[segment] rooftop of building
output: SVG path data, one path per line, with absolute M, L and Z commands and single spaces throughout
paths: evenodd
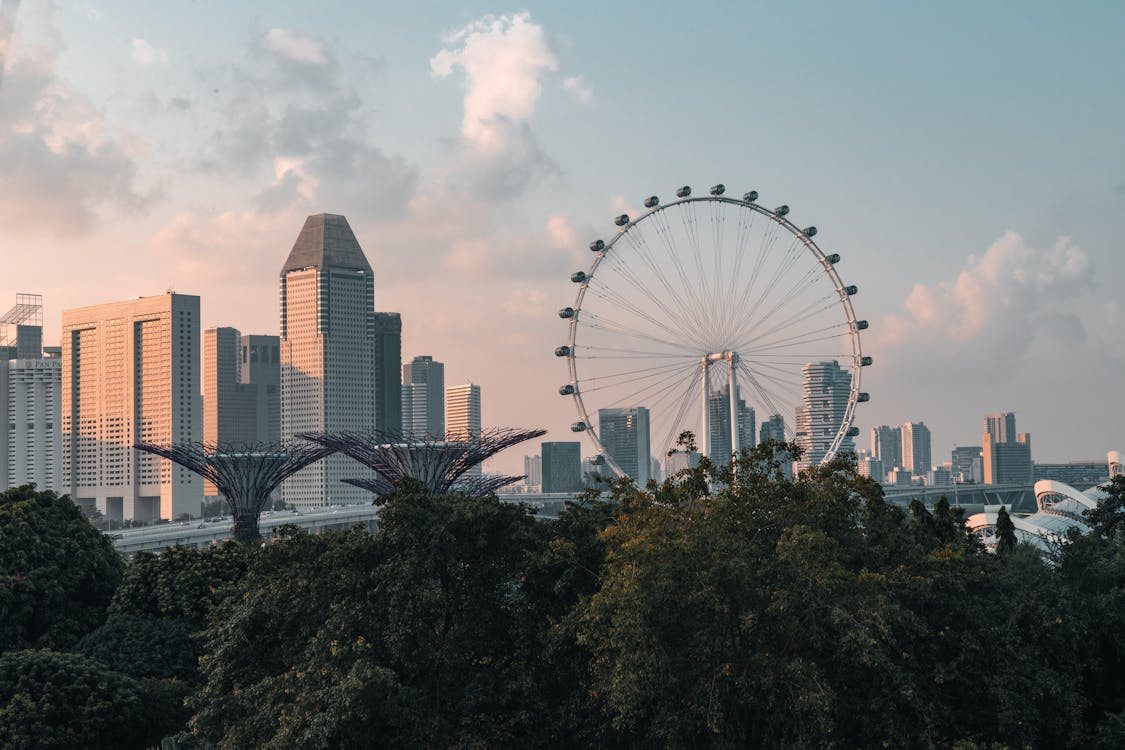
M 331 267 L 360 270 L 371 272 L 371 267 L 347 220 L 343 215 L 329 214 L 316 214 L 307 218 L 281 271 L 282 276 L 289 271 L 312 267 L 320 268 Z

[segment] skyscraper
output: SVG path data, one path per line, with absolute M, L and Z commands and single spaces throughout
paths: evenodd
M 481 393 L 479 385 L 469 383 L 447 387 L 445 397 L 446 417 L 445 417 L 447 436 L 452 440 L 460 439 L 467 440 L 481 434 Z M 481 476 L 483 470 L 479 463 L 468 470 L 467 475 Z
M 765 442 L 771 440 L 781 442 L 786 440 L 784 420 L 783 416 L 779 414 L 774 414 L 762 423 L 760 431 L 760 442 Z
M 872 457 L 880 460 L 885 471 L 889 471 L 894 468 L 902 466 L 902 432 L 900 427 L 896 426 L 881 425 L 871 429 L 871 449 Z
M 579 492 L 584 488 L 581 469 L 580 443 L 575 441 L 565 442 L 545 442 L 541 444 L 542 468 L 542 492 Z
M 608 455 L 626 475 L 630 477 L 640 486 L 645 486 L 650 478 L 650 422 L 648 409 L 644 407 L 598 409 L 600 442 Z
M 987 414 L 984 419 L 985 423 L 984 432 L 990 435 L 996 443 L 1010 443 L 1017 442 L 1015 416 L 1013 412 Z
M 951 459 L 953 479 L 958 482 L 969 483 L 978 483 L 983 481 L 983 471 L 982 446 L 955 446 L 952 450 Z
M 446 430 L 444 400 L 445 396 L 443 363 L 435 361 L 431 355 L 416 356 L 410 363 L 403 365 L 402 402 L 402 420 L 404 432 L 415 436 L 443 436 Z
M 722 387 L 712 393 L 708 400 L 711 460 L 720 466 L 729 465 L 733 453 L 730 432 L 730 383 L 724 383 Z M 740 449 L 750 451 L 756 444 L 756 417 L 754 409 L 748 406 L 742 398 L 737 398 L 737 405 L 739 420 L 739 435 Z
M 374 282 L 372 270 L 345 217 L 323 213 L 308 217 L 280 273 L 281 385 L 281 437 L 288 440 L 305 431 L 367 431 L 375 428 L 374 319 Z M 282 485 L 282 500 L 299 509 L 334 503 L 369 503 L 368 492 L 340 481 L 358 475 L 355 463 L 341 455 L 333 455 L 300 471 Z
M 63 487 L 79 506 L 91 511 L 95 506 L 111 519 L 146 521 L 200 513 L 203 485 L 197 475 L 156 456 L 135 452 L 134 442 L 164 443 L 198 442 L 202 437 L 199 348 L 200 340 L 199 296 L 170 293 L 63 311 L 62 319 L 62 441 Z
M 375 415 L 376 429 L 397 432 L 403 430 L 402 405 L 402 355 L 401 351 L 402 331 L 401 314 L 392 312 L 375 312 L 374 317 L 375 351 L 374 353 Z
M 930 430 L 925 425 L 923 421 L 916 423 L 904 423 L 901 428 L 901 443 L 902 467 L 912 476 L 925 476 L 932 467 L 932 454 L 931 449 L 932 443 Z
M 44 359 L 42 348 L 42 295 L 19 294 L 14 307 L 0 319 L 0 490 L 34 482 L 41 490 L 62 491 L 61 460 L 61 358 Z
M 525 455 L 523 459 L 524 463 L 525 486 L 538 488 L 542 483 L 542 459 L 540 454 L 529 456 Z
M 1012 441 L 1005 442 L 997 440 L 994 433 L 986 431 L 982 436 L 982 451 L 984 478 L 985 484 L 1028 484 L 1034 482 L 1034 467 L 1031 456 L 1031 438 L 1029 433 L 1018 433 Z M 1014 415 L 1009 414 L 1011 431 L 1007 431 L 1009 425 L 1005 425 L 1006 435 L 1014 432 Z M 986 429 L 990 428 L 986 420 Z
M 844 421 L 851 390 L 851 372 L 841 368 L 836 360 L 806 363 L 803 367 L 803 405 L 796 410 L 796 442 L 803 448 L 804 453 L 798 463 L 799 470 L 820 464 Z M 854 442 L 851 437 L 844 437 L 838 448 L 838 452 L 854 451 Z
M 205 443 L 246 444 L 277 442 L 280 435 L 280 345 L 278 336 L 243 335 L 234 327 L 207 328 L 203 333 L 203 433 Z M 204 496 L 212 497 L 218 494 L 212 482 L 204 481 Z

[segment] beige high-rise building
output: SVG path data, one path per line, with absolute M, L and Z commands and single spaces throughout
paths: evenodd
M 376 428 L 374 282 L 372 269 L 345 217 L 321 213 L 307 219 L 280 273 L 281 409 L 281 439 L 290 439 L 303 432 L 366 432 Z M 370 493 L 342 482 L 344 478 L 366 477 L 371 473 L 344 455 L 333 455 L 300 471 L 283 484 L 281 499 L 299 509 L 331 504 L 370 503 Z
M 135 441 L 167 444 L 198 441 L 202 438 L 202 412 L 200 400 L 200 301 L 198 296 L 171 293 L 63 311 L 62 320 L 62 422 L 63 488 L 81 506 L 89 510 L 95 507 L 112 519 L 146 521 L 201 513 L 202 480 L 195 474 L 158 457 L 133 449 Z
M 479 385 L 469 383 L 447 387 L 445 393 L 445 420 L 447 435 L 451 440 L 460 439 L 468 439 L 481 434 L 481 391 Z M 480 464 L 475 464 L 466 474 L 480 476 L 483 470 Z

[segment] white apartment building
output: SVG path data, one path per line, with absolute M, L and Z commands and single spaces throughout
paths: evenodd
M 60 442 L 62 362 L 58 359 L 29 358 L 8 360 L 0 357 L 0 404 L 6 405 L 0 428 L 0 490 L 34 483 L 39 490 L 63 491 Z
M 481 391 L 479 385 L 469 383 L 447 387 L 445 393 L 445 425 L 449 439 L 467 439 L 474 436 L 479 436 L 481 432 Z M 466 473 L 471 476 L 480 476 L 483 470 L 480 464 L 476 464 Z
M 170 293 L 63 311 L 62 320 L 62 458 L 63 488 L 81 506 L 89 510 L 95 507 L 113 519 L 146 521 L 201 513 L 202 480 L 195 474 L 158 457 L 132 448 L 139 441 L 163 444 L 200 441 L 202 437 L 202 412 L 200 400 L 200 302 L 197 296 Z

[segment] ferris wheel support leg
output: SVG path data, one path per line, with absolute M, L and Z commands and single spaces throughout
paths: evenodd
M 729 399 L 731 444 L 732 456 L 732 464 L 736 469 L 737 458 L 741 451 L 739 426 L 740 416 L 737 406 L 737 376 L 738 354 L 731 351 L 730 356 Z
M 709 457 L 711 450 L 709 403 L 710 381 L 710 359 L 704 355 L 701 360 L 702 389 L 701 434 L 699 442 L 702 456 Z

